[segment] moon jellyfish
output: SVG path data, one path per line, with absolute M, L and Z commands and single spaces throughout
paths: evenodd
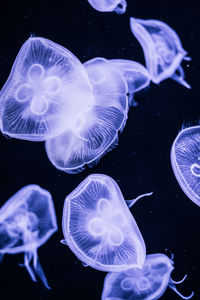
M 144 262 L 146 253 L 146 248 L 142 236 L 136 223 L 131 213 L 116 182 L 110 177 L 100 174 L 94 174 L 89 176 L 70 194 L 66 197 L 63 210 L 63 214 L 62 227 L 65 240 L 61 242 L 67 244 L 76 256 L 85 264 L 102 271 L 110 271 L 115 272 L 122 271 L 131 266 L 137 266 L 141 268 Z
M 16 138 L 34 141 L 42 141 L 60 134 L 69 128 L 71 128 L 81 112 L 88 108 L 91 104 L 91 87 L 85 70 L 80 62 L 70 51 L 59 45 L 49 40 L 39 37 L 31 37 L 24 43 L 17 56 L 8 79 L 3 88 L 0 94 L 0 107 L 1 127 L 2 133 L 10 136 Z
M 22 188 L 7 201 L 0 210 L 0 255 L 2 259 L 5 254 L 11 254 L 24 253 L 24 263 L 22 266 L 26 267 L 27 270 L 33 281 L 37 281 L 36 275 L 41 279 L 46 288 L 50 288 L 38 259 L 37 249 L 44 244 L 57 229 L 57 224 L 54 206 L 51 195 L 49 192 L 41 188 L 37 185 L 29 185 Z M 33 262 L 33 267 L 30 266 L 32 260 Z
M 88 1 L 93 8 L 98 11 L 103 12 L 110 12 L 114 11 L 119 14 L 121 14 L 125 13 L 127 5 L 126 0 L 88 0 Z
M 133 106 L 135 106 L 136 102 L 134 100 L 134 93 L 135 93 L 149 86 L 151 78 L 150 77 L 149 73 L 145 67 L 139 63 L 131 60 L 119 59 L 113 59 L 109 61 L 116 66 L 122 73 L 128 85 L 129 99 L 129 104 Z
M 190 58 L 186 56 L 187 52 L 183 48 L 180 39 L 174 30 L 167 25 L 163 22 L 156 20 L 145 20 L 133 18 L 130 18 L 130 24 L 131 30 L 134 35 L 137 39 L 141 45 L 144 53 L 147 69 L 149 71 L 152 81 L 157 84 L 166 79 L 170 78 L 176 81 L 186 87 L 191 88 L 189 84 L 184 80 L 184 72 L 181 66 L 182 60 L 190 60 Z
M 192 127 L 184 129 L 179 133 L 174 142 L 172 146 L 171 153 L 171 162 L 174 173 L 177 180 L 183 190 L 188 197 L 195 203 L 200 206 L 200 126 L 195 126 L 197 127 Z
M 47 154 L 50 160 L 55 167 L 68 173 L 76 173 L 82 171 L 85 167 L 86 164 L 92 167 L 107 152 L 115 147 L 118 141 L 118 132 L 123 130 L 127 119 L 128 106 L 127 91 L 127 85 L 120 71 L 112 64 L 108 61 L 102 58 L 96 58 L 89 61 L 84 64 L 93 89 L 93 105 L 91 109 L 82 113 L 73 130 L 68 130 L 63 134 L 53 139 L 46 141 L 46 148 Z
M 104 282 L 104 286 L 101 300 L 117 299 L 120 300 L 128 300 L 132 299 L 145 300 L 155 300 L 160 298 L 168 287 L 175 291 L 182 299 L 191 299 L 195 293 L 192 292 L 190 296 L 184 296 L 176 289 L 176 285 L 183 282 L 187 276 L 185 275 L 183 279 L 177 282 L 171 278 L 171 273 L 174 269 L 173 264 L 173 260 L 170 260 L 166 255 L 162 254 L 152 254 L 146 256 L 145 264 L 142 269 L 136 268 L 131 268 L 123 272 L 115 273 L 111 273 L 107 274 Z

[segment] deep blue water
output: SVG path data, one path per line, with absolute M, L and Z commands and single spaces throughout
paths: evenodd
M 69 249 L 59 242 L 62 238 L 61 219 L 64 198 L 87 176 L 92 173 L 104 173 L 114 178 L 118 183 L 126 199 L 131 199 L 142 193 L 154 191 L 153 196 L 143 199 L 131 208 L 146 243 L 148 253 L 162 252 L 168 255 L 175 254 L 175 268 L 173 278 L 179 280 L 186 272 L 189 278 L 179 290 L 188 295 L 192 289 L 196 292 L 194 299 L 200 299 L 200 287 L 199 283 L 200 273 L 200 208 L 188 199 L 179 186 L 174 176 L 170 162 L 170 151 L 172 143 L 183 124 L 187 126 L 198 124 L 200 113 L 199 95 L 200 89 L 199 81 L 200 75 L 200 33 L 199 8 L 193 0 L 185 3 L 178 1 L 137 1 L 127 0 L 127 13 L 123 15 L 96 12 L 85 0 L 48 1 L 30 1 L 1 4 L 0 19 L 1 44 L 0 51 L 0 87 L 2 87 L 8 76 L 14 60 L 22 44 L 32 34 L 50 39 L 68 48 L 83 62 L 98 56 L 110 59 L 117 58 L 132 59 L 144 64 L 143 51 L 129 29 L 129 17 L 160 19 L 167 23 L 179 34 L 184 47 L 192 58 L 191 62 L 183 63 L 187 81 L 193 86 L 190 91 L 169 79 L 158 85 L 152 85 L 135 96 L 139 105 L 129 111 L 127 124 L 119 139 L 119 145 L 103 157 L 98 165 L 77 175 L 69 175 L 55 169 L 48 160 L 43 143 L 35 143 L 0 137 L 0 148 L 1 162 L 0 203 L 3 204 L 7 199 L 24 185 L 35 183 L 50 191 L 53 197 L 59 225 L 59 230 L 38 252 L 40 260 L 52 289 L 51 291 L 46 290 L 39 281 L 38 285 L 31 281 L 26 270 L 17 265 L 24 259 L 22 255 L 11 256 L 7 255 L 0 266 L 0 299 L 88 299 L 100 299 L 105 273 L 84 267 Z M 178 299 L 177 295 L 168 289 L 162 298 L 166 300 Z

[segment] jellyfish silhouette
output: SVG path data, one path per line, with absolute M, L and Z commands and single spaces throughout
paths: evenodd
M 126 9 L 127 5 L 126 0 L 88 0 L 88 1 L 93 8 L 98 11 L 103 12 L 110 12 L 114 11 L 119 14 L 122 14 L 126 12 Z
M 72 130 L 68 130 L 63 134 L 53 139 L 46 140 L 46 151 L 49 159 L 55 167 L 68 173 L 76 173 L 82 171 L 87 165 L 91 167 L 98 162 L 101 157 L 116 146 L 118 142 L 118 132 L 123 130 L 127 119 L 128 107 L 127 91 L 128 87 L 120 71 L 112 64 L 108 61 L 102 58 L 96 58 L 85 63 L 84 65 L 86 69 L 93 88 L 93 107 L 81 114 L 79 119 Z
M 184 71 L 180 65 L 183 60 L 192 60 L 186 56 L 187 52 L 183 48 L 180 39 L 175 31 L 171 28 L 165 23 L 157 20 L 145 20 L 133 18 L 130 18 L 130 27 L 132 32 L 137 39 L 141 45 L 144 53 L 147 69 L 149 71 L 152 81 L 157 84 L 166 79 L 170 78 L 176 81 L 187 88 L 192 88 L 184 79 Z
M 19 52 L 15 61 L 8 79 L 3 88 L 0 94 L 0 111 L 1 127 L 2 133 L 10 136 L 16 138 L 34 141 L 42 141 L 60 134 L 73 125 L 80 113 L 89 107 L 92 99 L 91 92 L 91 87 L 85 69 L 77 58 L 67 49 L 49 40 L 39 37 L 30 37 L 23 45 Z
M 171 153 L 171 162 L 174 173 L 177 180 L 185 194 L 195 203 L 200 206 L 200 126 L 196 126 L 194 127 L 186 128 L 181 131 L 176 138 L 172 146 Z
M 193 291 L 188 297 L 184 296 L 176 289 L 176 285 L 181 283 L 185 280 L 186 276 L 179 282 L 174 281 L 171 277 L 171 273 L 174 269 L 173 264 L 173 260 L 169 259 L 166 255 L 162 254 L 152 254 L 146 256 L 145 264 L 142 269 L 136 268 L 131 268 L 125 271 L 117 273 L 111 273 L 107 274 L 104 283 L 103 291 L 101 300 L 109 300 L 113 299 L 124 300 L 134 299 L 147 300 L 155 300 L 160 298 L 168 287 L 175 291 L 182 299 L 191 299 L 194 295 Z
M 87 265 L 99 270 L 116 272 L 124 270 L 131 266 L 137 266 L 141 268 L 144 263 L 146 252 L 144 241 L 137 225 L 130 211 L 116 182 L 111 177 L 101 174 L 94 174 L 89 176 L 70 194 L 66 197 L 63 210 L 63 218 L 62 225 L 64 237 L 63 243 L 68 245 L 76 256 Z M 132 205 L 135 201 L 133 199 Z
M 129 101 L 129 105 L 133 106 L 137 105 L 134 99 L 134 94 L 139 91 L 149 86 L 151 78 L 150 77 L 149 73 L 145 67 L 139 63 L 135 61 L 122 59 L 113 59 L 109 61 L 112 62 L 122 73 L 128 85 Z
M 54 206 L 53 203 L 52 198 L 49 192 L 41 188 L 37 185 L 29 185 L 22 188 L 7 201 L 0 209 L 0 255 L 2 259 L 5 254 L 11 254 L 24 253 L 24 264 L 21 266 L 25 266 L 33 281 L 37 281 L 36 275 L 41 279 L 46 288 L 50 288 L 38 259 L 37 249 L 44 244 L 57 229 L 57 224 Z M 30 266 L 32 260 L 33 262 L 33 268 Z

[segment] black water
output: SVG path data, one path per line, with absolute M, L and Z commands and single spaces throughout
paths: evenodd
M 158 85 L 153 85 L 136 95 L 139 106 L 131 109 L 125 130 L 120 136 L 118 147 L 104 156 L 96 167 L 76 175 L 69 175 L 55 169 L 47 159 L 43 143 L 36 143 L 10 139 L 0 136 L 0 177 L 0 203 L 2 204 L 19 189 L 25 185 L 35 183 L 52 192 L 60 230 L 37 252 L 52 289 L 51 291 L 46 290 L 40 282 L 36 284 L 31 281 L 26 270 L 17 265 L 24 259 L 22 255 L 6 256 L 0 266 L 0 299 L 89 299 L 100 299 L 105 273 L 84 267 L 82 264 L 68 248 L 59 242 L 63 238 L 61 226 L 62 209 L 65 196 L 69 193 L 90 173 L 104 173 L 113 177 L 118 183 L 126 199 L 130 199 L 142 193 L 154 191 L 153 196 L 140 201 L 131 209 L 144 238 L 148 253 L 162 252 L 168 255 L 175 254 L 175 269 L 172 277 L 178 280 L 187 272 L 188 280 L 180 287 L 180 291 L 188 295 L 193 289 L 196 295 L 193 299 L 200 299 L 200 208 L 188 199 L 179 186 L 173 174 L 170 162 L 170 151 L 172 143 L 183 124 L 187 126 L 198 124 L 200 113 L 199 95 L 200 89 L 199 79 L 200 75 L 200 33 L 199 8 L 193 0 L 185 2 L 179 1 L 128 1 L 127 13 L 123 15 L 112 13 L 101 13 L 94 10 L 86 0 L 50 1 L 2 2 L 0 8 L 0 32 L 1 36 L 0 57 L 0 88 L 5 83 L 14 60 L 22 44 L 32 34 L 50 39 L 68 48 L 83 62 L 95 57 L 132 59 L 144 64 L 143 52 L 139 44 L 130 31 L 129 26 L 129 17 L 158 19 L 167 22 L 180 36 L 184 47 L 192 58 L 191 62 L 183 63 L 187 81 L 193 86 L 190 91 L 169 79 Z M 161 299 L 179 299 L 169 288 Z

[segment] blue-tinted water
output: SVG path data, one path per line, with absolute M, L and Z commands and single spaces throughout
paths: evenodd
M 177 281 L 187 272 L 188 278 L 180 289 L 187 296 L 193 289 L 196 294 L 193 299 L 199 299 L 200 258 L 199 253 L 200 237 L 199 233 L 200 221 L 199 207 L 189 200 L 180 187 L 174 176 L 170 161 L 171 146 L 183 124 L 187 126 L 197 125 L 199 117 L 199 81 L 200 25 L 198 24 L 199 10 L 194 1 L 183 3 L 176 1 L 156 1 L 152 2 L 127 0 L 127 13 L 123 15 L 95 11 L 86 0 L 59 1 L 30 1 L 2 4 L 0 14 L 1 47 L 0 52 L 0 88 L 5 83 L 15 58 L 22 44 L 32 34 L 50 39 L 66 47 L 83 62 L 99 56 L 109 59 L 132 59 L 144 64 L 142 48 L 132 34 L 129 27 L 129 17 L 158 19 L 167 23 L 179 34 L 184 47 L 192 58 L 192 62 L 183 62 L 187 82 L 192 86 L 191 91 L 171 80 L 167 80 L 158 85 L 153 85 L 134 96 L 139 105 L 130 109 L 126 126 L 120 137 L 118 147 L 106 154 L 96 166 L 79 174 L 71 175 L 57 170 L 48 160 L 43 143 L 33 143 L 7 138 L 0 136 L 1 170 L 0 168 L 1 183 L 0 204 L 2 204 L 19 189 L 25 185 L 34 183 L 49 191 L 52 195 L 57 215 L 59 229 L 38 252 L 41 265 L 45 266 L 45 272 L 52 290 L 48 291 L 40 283 L 34 284 L 18 263 L 23 261 L 23 255 L 5 256 L 0 266 L 1 294 L 2 299 L 56 299 L 93 299 L 100 299 L 105 273 L 89 268 L 84 268 L 81 263 L 71 251 L 59 242 L 63 237 L 61 225 L 62 213 L 64 199 L 83 180 L 91 173 L 101 173 L 109 175 L 119 184 L 125 199 L 132 199 L 145 192 L 155 191 L 153 195 L 139 201 L 131 210 L 145 241 L 148 253 L 163 253 L 169 256 L 174 253 L 175 270 L 172 278 Z M 178 299 L 169 288 L 161 299 L 166 300 Z

